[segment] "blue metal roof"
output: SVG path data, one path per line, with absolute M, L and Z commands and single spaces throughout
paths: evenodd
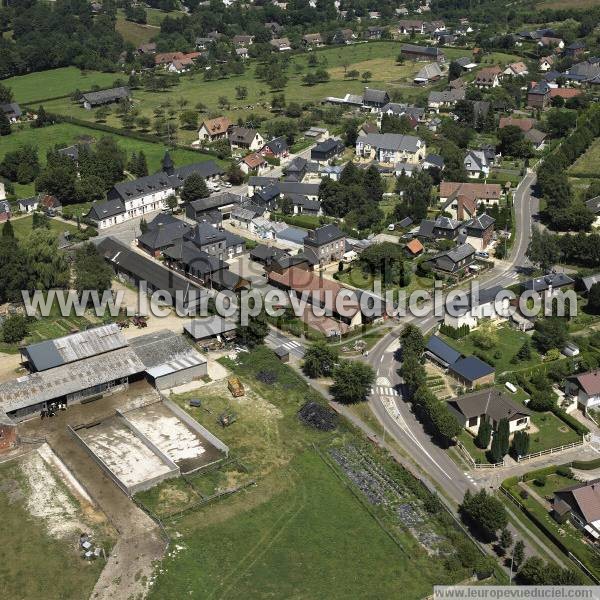
M 451 365 L 457 362 L 461 357 L 461 353 L 450 346 L 440 338 L 435 335 L 430 337 L 426 346 L 426 350 L 433 354 L 447 364 Z
M 474 382 L 481 378 L 494 372 L 494 368 L 480 359 L 474 356 L 467 356 L 469 357 L 462 358 L 450 366 L 450 370 L 461 377 L 471 382 Z

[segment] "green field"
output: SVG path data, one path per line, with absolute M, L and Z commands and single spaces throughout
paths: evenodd
M 116 30 L 120 33 L 126 42 L 130 42 L 136 47 L 143 43 L 148 42 L 159 33 L 160 29 L 158 26 L 167 13 L 154 9 L 146 9 L 148 24 L 139 24 L 125 19 L 123 9 L 118 9 L 117 14 Z M 180 16 L 183 13 L 172 13 L 174 15 Z
M 15 102 L 23 104 L 70 94 L 77 89 L 84 91 L 89 90 L 95 85 L 105 88 L 112 86 L 115 80 L 124 76 L 118 73 L 105 73 L 93 71 L 82 71 L 75 67 L 65 67 L 52 70 L 32 73 L 3 80 L 2 83 L 12 89 Z
M 422 63 L 407 62 L 403 65 L 397 65 L 396 59 L 402 45 L 398 42 L 380 42 L 323 49 L 314 53 L 322 62 L 322 66 L 327 69 L 331 77 L 329 82 L 308 87 L 301 82 L 302 78 L 309 71 L 306 53 L 292 56 L 288 73 L 289 80 L 284 92 L 288 102 L 320 102 L 325 96 L 343 96 L 347 93 L 361 93 L 366 85 L 374 88 L 399 89 L 405 100 L 413 101 L 428 94 L 429 88 L 415 87 L 412 83 L 413 75 L 422 67 Z M 205 83 L 202 74 L 192 74 L 181 77 L 178 85 L 163 92 L 150 92 L 136 89 L 133 93 L 134 103 L 142 115 L 152 118 L 154 109 L 169 102 L 174 109 L 182 110 L 180 100 L 187 101 L 186 111 L 193 107 L 200 101 L 206 105 L 209 112 L 226 114 L 234 121 L 251 113 L 269 114 L 270 94 L 269 86 L 254 77 L 255 62 L 249 61 L 245 74 Z M 83 119 L 94 119 L 93 111 L 87 111 L 66 99 L 50 102 L 45 108 L 58 113 L 70 114 Z M 361 73 L 369 70 L 373 78 L 366 84 L 359 80 L 349 80 L 344 77 L 344 70 L 356 69 Z M 236 101 L 236 86 L 246 86 L 248 95 L 244 101 Z M 189 142 L 196 138 L 196 132 L 180 130 L 179 134 L 182 141 Z M 220 97 L 226 97 L 232 105 L 229 110 L 220 109 L 218 103 Z M 464 55 L 465 51 L 454 49 L 446 49 L 447 57 L 452 58 Z M 109 125 L 120 126 L 120 121 L 113 111 L 107 121 Z
M 202 153 L 179 148 L 171 149 L 162 143 L 154 143 L 100 131 L 81 126 L 68 123 L 60 123 L 40 129 L 32 129 L 25 126 L 21 129 L 16 128 L 10 136 L 0 138 L 0 159 L 6 153 L 26 144 L 31 144 L 37 147 L 40 160 L 45 164 L 46 152 L 56 146 L 63 147 L 86 141 L 95 141 L 106 136 L 114 138 L 122 149 L 127 151 L 128 157 L 134 152 L 143 151 L 146 156 L 148 167 L 150 173 L 160 170 L 162 157 L 168 148 L 176 166 L 181 166 L 205 160 L 217 160 L 212 156 Z M 21 198 L 34 195 L 34 183 L 25 185 L 14 184 L 17 196 Z
M 450 345 L 467 356 L 479 352 L 485 354 L 489 362 L 495 367 L 497 376 L 506 371 L 514 371 L 524 369 L 538 364 L 542 361 L 539 354 L 532 346 L 530 359 L 526 361 L 520 360 L 516 363 L 510 362 L 526 340 L 530 338 L 525 334 L 506 325 L 501 325 L 489 331 L 493 342 L 491 349 L 480 349 L 474 342 L 473 332 L 458 341 L 445 336 L 441 336 Z
M 600 139 L 596 138 L 586 152 L 577 159 L 568 169 L 569 176 L 590 178 L 599 177 L 598 165 L 600 164 Z
M 20 217 L 11 220 L 15 234 L 18 239 L 22 239 L 30 233 L 32 229 L 33 219 L 32 215 Z M 73 232 L 77 231 L 77 226 L 54 219 L 50 219 L 49 224 L 50 230 L 58 235 L 65 232 Z
M 46 523 L 42 518 L 33 516 L 27 507 L 28 495 L 28 484 L 16 460 L 0 465 L 0 510 L 3 516 L 0 530 L 3 539 L 11 541 L 0 546 L 0 576 L 4 596 L 28 600 L 43 598 L 49 600 L 60 600 L 89 597 L 104 564 L 103 559 L 88 563 L 79 557 L 77 549 L 77 534 L 64 538 L 53 537 L 46 530 Z
M 225 358 L 221 361 L 243 379 L 246 396 L 232 400 L 223 383 L 217 381 L 204 388 L 172 399 L 230 446 L 230 454 L 246 466 L 247 472 L 228 471 L 226 478 L 214 473 L 197 476 L 192 484 L 202 495 L 240 484 L 251 478 L 257 483 L 219 501 L 163 519 L 171 533 L 177 532 L 177 543 L 183 549 L 161 563 L 149 598 L 164 599 L 189 597 L 218 598 L 327 598 L 333 600 L 351 598 L 421 598 L 430 593 L 433 583 L 457 581 L 465 577 L 457 547 L 473 549 L 440 508 L 430 511 L 424 526 L 441 537 L 443 549 L 435 562 L 411 533 L 397 522 L 396 513 L 385 505 L 369 504 L 358 488 L 350 489 L 350 481 L 331 458 L 329 451 L 354 445 L 370 456 L 406 490 L 406 502 L 415 507 L 422 506 L 428 493 L 388 457 L 375 451 L 342 422 L 336 431 L 325 434 L 300 423 L 295 412 L 308 399 L 323 400 L 289 367 L 279 362 L 271 351 L 262 346 L 252 352 L 240 354 L 237 365 Z M 184 507 L 191 489 L 176 479 L 137 496 L 155 512 L 162 515 Z M 216 429 L 216 417 L 224 410 L 234 410 L 238 420 L 229 427 Z M 189 408 L 188 399 L 201 398 L 202 408 Z

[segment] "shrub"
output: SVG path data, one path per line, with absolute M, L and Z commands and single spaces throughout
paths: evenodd
M 539 487 L 543 487 L 546 483 L 547 479 L 546 475 L 542 475 L 544 474 L 540 475 L 534 480 L 534 484 Z
M 525 500 L 529 498 L 529 493 L 525 490 L 521 490 L 519 495 L 520 495 L 521 498 Z
M 556 473 L 559 475 L 563 477 L 569 478 L 573 478 L 573 474 L 572 469 L 565 465 L 557 466 Z
M 3 323 L 1 331 L 2 341 L 10 344 L 18 342 L 25 338 L 29 331 L 29 319 L 25 316 L 16 314 L 7 318 Z

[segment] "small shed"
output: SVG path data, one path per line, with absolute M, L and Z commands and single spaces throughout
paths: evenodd
M 289 362 L 289 350 L 283 346 L 280 346 L 276 348 L 275 347 L 274 351 L 276 355 L 282 363 L 283 362 Z
M 236 377 L 232 377 L 228 379 L 228 388 L 231 393 L 234 397 L 240 397 L 245 395 L 245 391 L 243 385 L 240 380 Z

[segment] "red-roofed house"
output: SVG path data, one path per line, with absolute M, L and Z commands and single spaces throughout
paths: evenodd
M 477 211 L 477 207 L 482 204 L 487 208 L 498 203 L 502 194 L 502 187 L 498 184 L 450 182 L 443 180 L 440 184 L 440 201 L 443 211 L 450 214 L 454 218 L 461 220 L 474 217 Z
M 265 171 L 270 167 L 264 157 L 257 153 L 251 153 L 241 159 L 239 165 L 240 169 L 246 174 L 259 175 Z
M 525 133 L 534 127 L 535 123 L 534 119 L 528 118 L 527 117 L 521 118 L 516 118 L 512 117 L 501 117 L 499 123 L 499 128 L 501 129 L 508 126 L 515 126 L 522 130 Z

